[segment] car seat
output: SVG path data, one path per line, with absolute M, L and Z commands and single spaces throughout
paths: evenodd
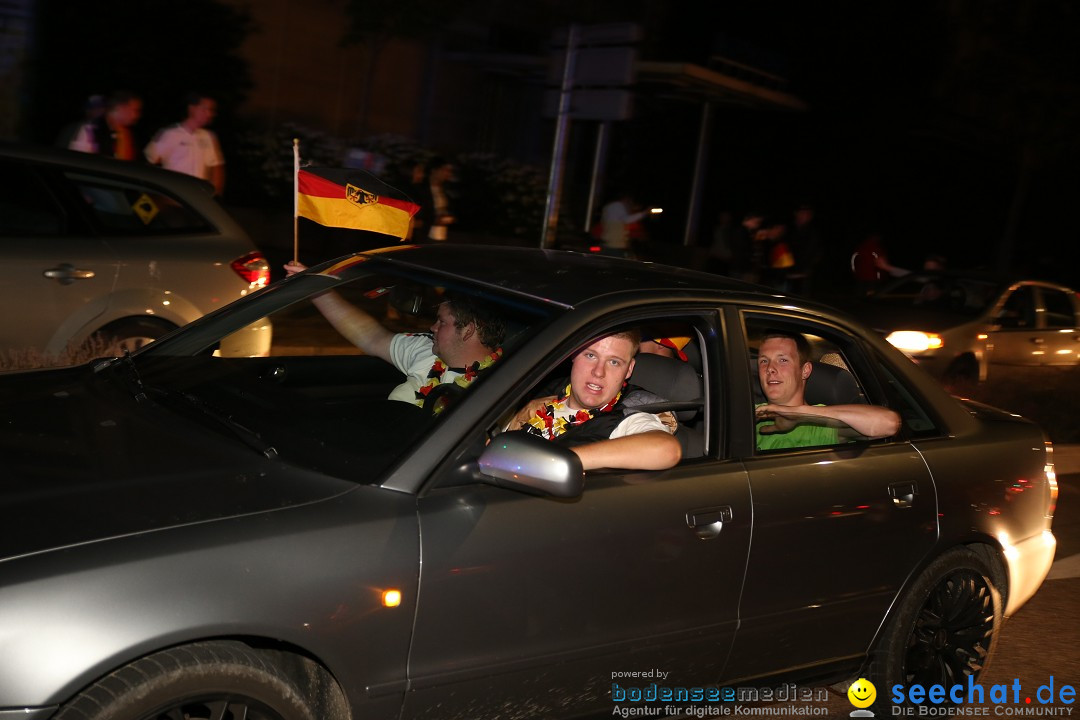
M 680 423 L 676 435 L 683 446 L 683 458 L 704 455 L 704 440 L 703 423 L 704 409 L 703 386 L 701 378 L 687 362 L 650 353 L 639 353 L 635 358 L 635 367 L 628 382 L 660 397 L 664 400 L 639 407 L 640 411 L 655 412 L 672 411 Z
M 812 371 L 805 384 L 804 397 L 805 402 L 810 405 L 865 404 L 867 401 L 863 395 L 855 378 L 843 365 L 843 361 L 834 352 L 822 356 L 821 360 L 811 361 Z M 755 405 L 768 402 L 757 380 L 756 357 L 751 361 L 751 372 L 753 379 L 753 396 Z
M 866 400 L 861 391 L 853 375 L 846 369 L 822 361 L 812 361 L 813 370 L 806 382 L 804 397 L 807 404 L 814 405 L 865 404 Z

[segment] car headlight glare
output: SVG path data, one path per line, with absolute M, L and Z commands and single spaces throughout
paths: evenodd
M 923 352 L 929 350 L 934 350 L 942 348 L 944 344 L 942 337 L 935 333 L 929 333 L 918 331 L 894 331 L 885 338 L 893 345 L 904 352 Z

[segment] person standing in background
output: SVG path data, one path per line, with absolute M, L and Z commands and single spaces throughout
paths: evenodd
M 601 215 L 601 235 L 605 254 L 627 257 L 634 257 L 630 243 L 630 231 L 628 226 L 641 221 L 647 213 L 638 207 L 632 195 L 624 193 L 603 207 Z
M 203 94 L 191 93 L 186 98 L 187 114 L 185 120 L 160 130 L 146 147 L 144 152 L 148 161 L 153 164 L 159 164 L 168 169 L 201 178 L 214 184 L 215 195 L 220 197 L 223 193 L 225 180 L 224 159 L 216 134 L 207 128 L 216 115 L 216 100 Z
M 892 265 L 888 259 L 884 240 L 880 232 L 869 232 L 856 248 L 851 258 L 851 268 L 855 279 L 857 295 L 870 295 L 877 289 L 886 277 L 898 277 L 908 274 L 908 270 Z
M 454 165 L 444 158 L 435 158 L 428 164 L 427 183 L 421 181 L 418 204 L 422 207 L 416 216 L 416 224 L 429 241 L 446 241 L 448 234 L 448 227 L 456 221 L 451 211 L 451 205 L 447 185 L 454 180 Z
M 84 113 L 83 117 L 64 126 L 58 135 L 55 145 L 61 148 L 70 148 L 75 139 L 84 126 L 94 122 L 103 116 L 106 110 L 106 101 L 104 95 L 95 94 L 88 97 L 84 105 Z
M 129 160 L 136 160 L 136 145 L 133 135 L 132 127 L 138 122 L 142 111 L 142 99 L 135 94 L 127 91 L 116 91 L 107 99 L 105 113 L 80 127 L 68 146 L 72 150 Z
M 823 250 L 817 226 L 814 220 L 814 207 L 808 203 L 801 203 L 794 211 L 793 220 L 788 236 L 788 243 L 793 255 L 795 265 L 788 272 L 788 289 L 795 293 L 810 296 L 813 290 L 813 281 L 821 263 L 821 258 Z

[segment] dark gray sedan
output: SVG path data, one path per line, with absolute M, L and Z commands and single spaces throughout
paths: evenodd
M 516 248 L 424 246 L 361 254 L 286 279 L 206 316 L 129 356 L 67 369 L 0 376 L 3 456 L 0 563 L 0 719 L 28 720 L 522 718 L 581 717 L 660 699 L 726 701 L 725 687 L 824 686 L 866 677 L 886 704 L 895 685 L 949 685 L 977 677 L 991 654 L 1002 619 L 1037 592 L 1056 549 L 1051 523 L 1057 492 L 1050 445 L 1039 427 L 1018 417 L 952 398 L 883 339 L 829 308 L 710 275 L 611 258 Z M 684 359 L 641 355 L 629 380 L 661 397 L 650 409 L 676 415 L 683 459 L 668 471 L 583 471 L 572 450 L 540 438 L 502 430 L 525 402 L 557 386 L 573 353 L 592 337 L 631 326 L 684 340 Z M 403 377 L 397 369 L 343 341 L 310 301 L 331 290 L 396 332 L 425 332 L 449 292 L 494 306 L 507 325 L 502 358 L 433 414 L 428 406 L 387 398 Z M 895 409 L 904 421 L 896 436 L 766 453 L 755 449 L 756 348 L 774 330 L 799 331 L 813 344 L 815 360 L 806 395 L 810 403 L 874 403 Z M 269 357 L 222 357 L 217 349 L 265 319 L 276 329 Z

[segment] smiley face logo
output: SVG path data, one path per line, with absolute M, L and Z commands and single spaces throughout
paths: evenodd
M 849 687 L 847 692 L 849 700 L 854 707 L 859 708 L 866 708 L 873 704 L 876 699 L 876 688 L 870 681 L 864 678 L 860 678 Z

